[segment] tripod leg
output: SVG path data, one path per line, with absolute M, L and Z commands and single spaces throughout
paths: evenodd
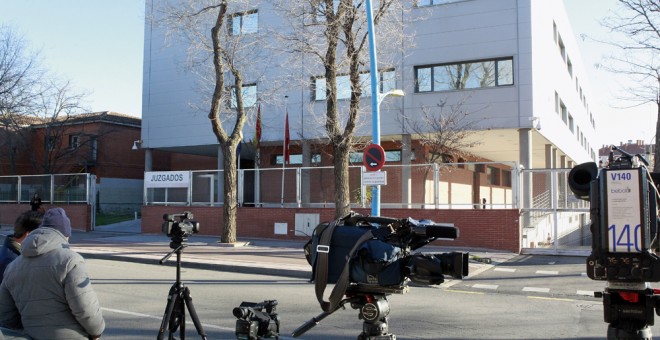
M 190 314 L 198 334 L 203 338 L 201 339 L 206 339 L 206 335 L 197 314 L 190 295 L 190 291 L 188 287 L 183 287 L 183 297 L 188 310 Z
M 176 291 L 176 287 L 174 285 L 170 290 L 170 292 L 168 296 L 168 300 L 163 317 L 157 338 L 157 340 L 162 340 L 164 335 L 165 329 L 168 328 L 171 333 L 172 321 L 172 313 L 174 309 L 178 295 Z

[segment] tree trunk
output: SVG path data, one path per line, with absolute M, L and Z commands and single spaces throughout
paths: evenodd
M 655 139 L 655 145 L 653 146 L 654 150 L 653 155 L 653 172 L 660 172 L 660 115 L 660 98 L 655 102 L 657 109 L 657 117 Z
M 333 151 L 334 177 L 335 183 L 335 218 L 339 218 L 347 215 L 350 211 L 349 169 L 349 148 L 347 144 L 342 143 L 334 146 Z
M 237 204 L 237 182 L 236 149 L 237 143 L 223 143 L 222 148 L 224 156 L 224 161 L 223 166 L 224 170 L 223 174 L 224 182 L 223 222 L 221 240 L 222 243 L 236 243 L 236 226 Z

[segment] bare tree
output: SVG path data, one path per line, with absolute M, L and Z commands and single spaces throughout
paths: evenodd
M 370 95 L 369 91 L 362 90 L 366 87 L 365 80 L 369 72 L 369 48 L 365 4 L 365 0 L 314 0 L 292 1 L 274 0 L 275 8 L 287 19 L 291 30 L 281 38 L 286 43 L 288 50 L 298 57 L 302 55 L 311 56 L 309 72 L 318 75 L 315 80 L 323 80 L 325 85 L 324 99 L 325 103 L 325 133 L 333 151 L 335 193 L 334 191 L 335 216 L 339 217 L 348 213 L 350 209 L 349 167 L 349 154 L 354 143 L 354 135 L 362 112 L 360 104 L 363 94 Z M 395 66 L 391 58 L 393 45 L 400 47 L 403 30 L 402 19 L 402 2 L 397 0 L 382 0 L 376 2 L 373 15 L 378 39 L 379 55 L 391 57 L 380 59 L 379 71 Z M 350 90 L 343 88 L 344 84 L 338 84 L 338 77 L 348 78 Z M 350 92 L 345 101 L 339 99 L 346 89 Z M 305 86 L 310 85 L 307 79 Z
M 16 174 L 16 167 L 17 151 L 25 146 L 26 142 L 25 130 L 23 128 L 29 122 L 24 118 L 36 96 L 38 74 L 39 72 L 36 60 L 38 55 L 27 50 L 25 41 L 9 27 L 0 25 L 0 133 L 0 142 L 2 146 L 0 150 L 0 158 L 8 159 L 10 174 Z
M 255 1 L 231 1 L 189 0 L 173 5 L 161 4 L 159 17 L 154 20 L 166 28 L 170 37 L 177 37 L 188 45 L 188 70 L 197 74 L 199 90 L 207 96 L 204 102 L 208 104 L 207 110 L 212 129 L 223 152 L 224 198 L 221 242 L 228 243 L 236 242 L 237 182 L 237 161 L 236 150 L 243 137 L 242 130 L 248 118 L 248 113 L 256 110 L 256 82 L 259 78 L 259 68 L 267 66 L 266 62 L 260 63 L 260 39 Z M 192 104 L 195 108 L 200 104 Z
M 47 174 L 58 173 L 63 167 L 68 165 L 71 159 L 77 151 L 64 142 L 68 129 L 70 120 L 77 115 L 89 111 L 84 103 L 87 93 L 75 89 L 70 81 L 43 80 L 37 92 L 38 93 L 30 109 L 30 114 L 25 116 L 31 117 L 39 124 L 32 124 L 29 128 L 30 132 L 43 140 L 43 150 L 32 150 L 28 147 L 23 151 L 30 155 L 30 160 L 35 170 Z
M 480 144 L 470 136 L 477 130 L 476 126 L 478 122 L 471 117 L 472 112 L 467 111 L 464 107 L 464 101 L 450 105 L 446 99 L 439 103 L 434 107 L 422 107 L 420 112 L 421 116 L 414 119 L 404 118 L 407 122 L 407 126 L 411 133 L 416 135 L 419 142 L 425 149 L 425 163 L 444 163 L 461 158 L 465 158 L 470 155 L 469 149 Z
M 601 66 L 610 71 L 628 77 L 633 85 L 627 86 L 628 99 L 635 105 L 642 105 L 648 103 L 652 103 L 656 106 L 658 119 L 656 127 L 654 155 L 654 171 L 660 171 L 660 141 L 660 65 L 658 61 L 660 57 L 660 3 L 656 0 L 618 0 L 619 8 L 601 23 L 614 34 L 610 34 L 606 44 L 616 47 L 618 54 L 612 56 Z M 616 38 L 622 36 L 621 40 Z

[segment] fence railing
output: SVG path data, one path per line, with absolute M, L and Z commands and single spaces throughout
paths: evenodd
M 474 163 L 426 164 L 405 166 L 397 165 L 387 165 L 382 169 L 386 174 L 387 185 L 381 185 L 381 208 L 470 209 L 519 208 L 519 190 L 518 167 L 515 162 L 506 163 L 482 162 Z M 264 207 L 334 207 L 334 190 L 335 176 L 333 167 L 293 167 L 285 168 L 237 169 L 238 205 Z M 223 170 L 205 170 L 200 171 L 148 173 L 164 179 L 186 177 L 185 185 L 178 183 L 168 186 L 160 182 L 152 186 L 145 180 L 144 203 L 148 205 L 189 205 L 214 206 L 223 204 Z M 362 178 L 366 170 L 364 166 L 350 166 L 349 171 L 349 184 L 351 207 L 369 207 L 371 203 L 371 190 Z
M 0 176 L 0 203 L 29 203 L 35 192 L 39 195 L 43 203 L 54 204 L 90 204 L 93 200 L 93 191 L 89 188 L 94 184 L 93 175 L 87 174 L 55 174 L 53 175 L 35 175 L 13 176 Z

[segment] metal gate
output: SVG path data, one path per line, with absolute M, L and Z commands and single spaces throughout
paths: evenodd
M 523 254 L 555 254 L 588 255 L 591 249 L 591 239 L 589 209 L 589 202 L 575 198 L 568 185 L 568 174 L 571 169 L 534 169 L 521 171 L 521 229 Z

